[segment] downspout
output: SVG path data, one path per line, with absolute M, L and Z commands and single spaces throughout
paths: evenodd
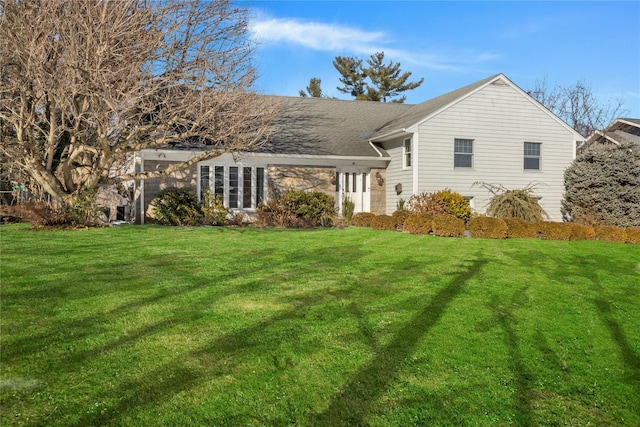
M 140 180 L 140 225 L 144 225 L 145 212 L 144 210 L 145 188 L 145 180 Z M 144 172 L 144 157 L 143 152 L 140 152 L 140 173 Z
M 412 136 L 412 149 L 413 153 L 412 164 L 413 168 L 412 173 L 412 179 L 413 183 L 412 188 L 412 194 L 419 194 L 418 184 L 419 176 L 419 132 L 414 132 Z

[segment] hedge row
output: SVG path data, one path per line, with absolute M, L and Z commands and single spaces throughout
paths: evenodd
M 537 238 L 545 240 L 563 240 L 567 241 L 586 240 L 599 240 L 613 242 L 624 242 L 634 244 L 640 244 L 640 228 L 623 228 L 612 226 L 601 226 L 593 228 L 579 223 L 546 221 L 537 223 L 533 223 L 517 218 L 509 218 L 503 219 L 481 216 L 470 219 L 466 225 L 462 219 L 450 214 L 413 214 L 405 210 L 400 210 L 391 215 L 375 215 L 368 213 L 360 213 L 355 215 L 353 220 L 355 225 L 362 226 L 368 226 L 377 230 L 396 230 L 403 231 L 413 234 L 430 234 L 446 237 L 462 237 L 466 230 L 471 237 L 496 239 L 515 238 Z

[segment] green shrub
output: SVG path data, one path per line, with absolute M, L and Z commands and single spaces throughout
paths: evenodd
M 640 228 L 634 227 L 628 227 L 630 228 L 626 228 L 626 243 L 635 244 L 640 244 Z
M 566 225 L 571 228 L 570 240 L 595 240 L 595 231 L 593 228 L 583 224 L 567 222 Z
M 465 225 L 463 220 L 451 214 L 442 214 L 434 216 L 432 227 L 433 234 L 437 236 L 450 237 L 460 237 L 464 235 Z
M 342 203 L 342 215 L 347 221 L 351 221 L 353 217 L 354 214 L 355 204 L 350 198 L 346 197 L 344 197 Z
M 162 191 L 152 200 L 151 204 L 153 207 L 153 218 L 158 224 L 176 226 L 197 225 L 202 223 L 202 215 L 199 202 L 194 191 L 189 188 L 179 188 L 171 187 Z
M 403 224 L 403 230 L 411 234 L 429 234 L 432 230 L 433 216 L 428 214 L 410 214 L 405 220 Z
M 489 184 L 481 182 L 477 182 L 473 185 L 480 185 L 484 187 L 493 194 L 486 209 L 486 215 L 498 218 L 508 218 L 512 217 L 519 218 L 532 222 L 538 222 L 547 219 L 548 215 L 540 205 L 538 199 L 534 196 L 535 186 L 531 184 L 522 189 L 510 190 L 500 185 Z
M 352 221 L 355 226 L 362 227 L 370 227 L 372 218 L 375 217 L 375 214 L 367 212 L 359 212 L 361 213 L 356 213 L 353 217 Z
M 544 221 L 537 224 L 539 234 L 541 239 L 546 240 L 562 240 L 567 241 L 571 239 L 572 227 L 564 223 L 556 222 Z
M 503 219 L 507 225 L 507 238 L 538 238 L 538 228 L 536 224 L 525 220 L 520 218 L 503 218 Z
M 397 224 L 395 220 L 392 216 L 386 215 L 376 215 L 371 221 L 371 228 L 375 230 L 397 230 Z
M 437 197 L 438 197 L 444 201 L 446 212 L 459 218 L 466 222 L 470 220 L 472 214 L 472 210 L 467 200 L 460 194 L 449 189 L 445 189 L 435 193 Z
M 479 216 L 471 219 L 468 223 L 468 229 L 472 237 L 480 238 L 503 239 L 507 238 L 507 223 L 502 219 L 483 216 Z
M 323 192 L 307 192 L 299 190 L 294 190 L 284 193 L 282 196 L 270 198 L 267 202 L 262 204 L 258 207 L 257 218 L 258 225 L 282 227 L 287 228 L 305 228 L 319 226 L 331 226 L 336 214 L 334 198 Z
M 203 216 L 203 224 L 218 226 L 226 225 L 228 221 L 227 218 L 229 214 L 229 210 L 224 205 L 222 199 L 216 195 L 213 195 L 208 188 L 204 194 L 201 209 Z
M 411 212 L 407 210 L 401 209 L 403 210 L 396 210 L 392 215 L 392 216 L 395 220 L 396 224 L 397 229 L 402 229 L 405 221 L 407 217 L 411 215 Z
M 433 216 L 441 214 L 447 213 L 446 205 L 443 199 L 436 195 L 436 193 L 420 193 L 411 196 L 408 201 L 408 210 L 415 214 L 428 214 Z
M 626 242 L 627 238 L 626 229 L 615 226 L 606 225 L 602 225 L 595 227 L 596 237 L 599 240 L 613 242 Z
M 598 144 L 589 148 L 579 155 L 565 171 L 564 176 L 565 193 L 562 203 L 562 209 L 563 217 L 567 220 L 589 224 L 612 225 L 622 227 L 640 226 L 640 146 L 631 144 L 611 145 L 602 145 Z

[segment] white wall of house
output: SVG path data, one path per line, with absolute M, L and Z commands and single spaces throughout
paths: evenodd
M 418 167 L 416 192 L 430 192 L 449 188 L 467 197 L 472 197 L 471 204 L 476 211 L 483 213 L 491 195 L 485 188 L 473 184 L 479 181 L 502 185 L 510 189 L 522 188 L 533 182 L 537 185 L 536 192 L 543 207 L 553 220 L 561 221 L 560 206 L 564 190 L 563 183 L 563 174 L 574 158 L 575 148 L 575 134 L 534 103 L 528 97 L 509 85 L 500 82 L 485 87 L 416 126 L 414 130 L 419 132 L 420 149 L 413 167 Z M 472 167 L 454 167 L 454 142 L 455 138 L 473 140 Z M 540 170 L 524 170 L 524 142 L 540 144 Z M 402 160 L 401 150 L 393 150 L 391 165 L 397 168 Z
M 386 214 L 392 214 L 396 209 L 398 201 L 402 198 L 406 203 L 413 192 L 413 172 L 415 165 L 415 159 L 412 158 L 412 166 L 406 166 L 404 156 L 405 153 L 403 144 L 405 138 L 411 138 L 411 134 L 406 136 L 381 144 L 391 157 L 391 160 L 386 170 Z M 402 191 L 399 195 L 396 189 L 399 183 L 402 187 Z

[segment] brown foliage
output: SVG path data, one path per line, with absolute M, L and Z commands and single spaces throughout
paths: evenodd
M 412 213 L 421 214 L 428 214 L 433 216 L 441 214 L 447 213 L 447 206 L 444 200 L 435 193 L 422 193 L 418 194 L 415 194 L 410 197 L 407 203 L 408 208 Z
M 429 234 L 432 230 L 433 216 L 428 214 L 412 214 L 406 218 L 403 224 L 403 230 L 411 234 Z
M 405 221 L 411 214 L 411 212 L 407 210 L 403 209 L 400 209 L 393 212 L 392 216 L 396 222 L 396 226 L 398 229 L 402 229 Z
M 627 238 L 626 229 L 615 226 L 603 225 L 595 227 L 596 237 L 597 239 L 602 241 L 617 242 L 626 242 Z
M 507 236 L 507 224 L 503 219 L 480 216 L 471 219 L 468 223 L 468 228 L 472 237 L 480 238 L 501 239 L 505 239 Z
M 433 220 L 432 230 L 434 235 L 438 236 L 449 237 L 463 237 L 465 229 L 465 225 L 463 220 L 453 215 L 449 214 L 441 214 L 435 216 Z
M 352 219 L 353 225 L 360 227 L 370 227 L 372 218 L 374 218 L 375 214 L 367 212 L 361 212 L 355 214 Z
M 397 230 L 397 225 L 396 220 L 392 216 L 386 215 L 378 215 L 371 219 L 371 228 L 375 230 Z
M 583 224 L 577 223 L 567 222 L 566 225 L 571 228 L 570 240 L 595 240 L 596 235 L 595 234 L 595 230 L 591 227 Z
M 525 220 L 520 218 L 504 218 L 504 220 L 507 225 L 507 234 L 508 238 L 538 238 L 538 229 L 536 224 Z
M 640 228 L 636 227 L 630 227 L 626 229 L 626 243 L 635 244 L 640 244 Z
M 544 221 L 537 224 L 539 233 L 541 239 L 546 240 L 560 240 L 567 241 L 571 239 L 572 227 L 566 223 Z

